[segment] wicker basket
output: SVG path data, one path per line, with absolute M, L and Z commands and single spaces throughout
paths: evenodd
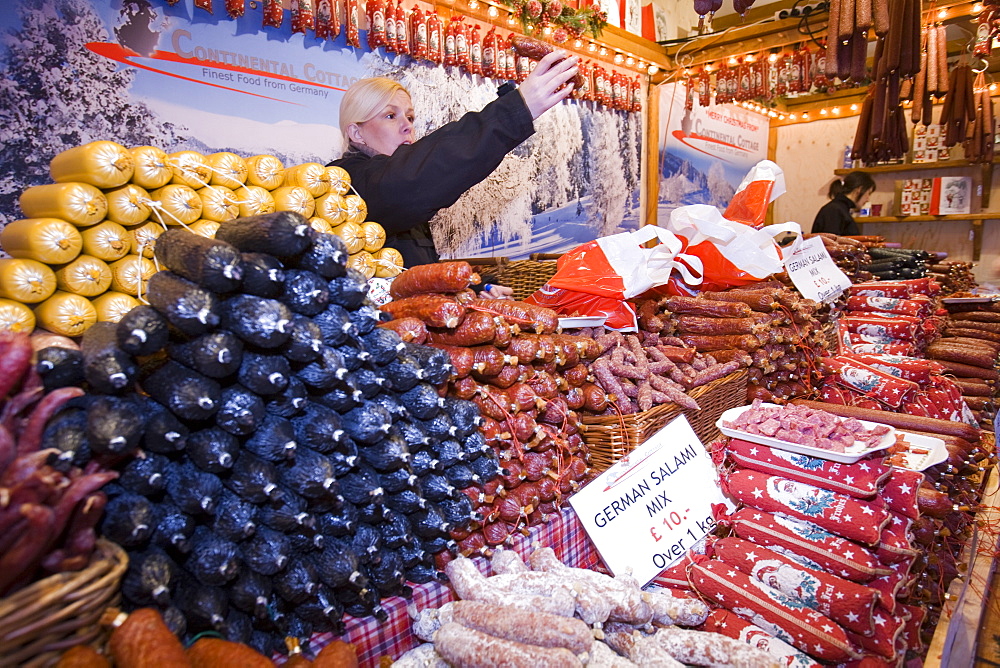
M 625 454 L 629 453 L 679 415 L 685 415 L 699 439 L 706 444 L 719 437 L 720 433 L 715 423 L 722 413 L 731 408 L 744 405 L 746 400 L 747 372 L 743 370 L 694 389 L 689 394 L 700 404 L 701 410 L 683 409 L 675 404 L 662 404 L 642 412 L 620 416 L 583 416 L 582 421 L 586 427 L 584 439 L 590 450 L 592 467 L 597 471 L 606 470 Z
M 557 266 L 556 260 L 519 260 L 499 264 L 481 272 L 484 281 L 513 288 L 513 299 L 522 301 L 543 286 L 556 272 Z
M 96 648 L 106 640 L 106 632 L 98 622 L 109 606 L 117 606 L 120 599 L 120 584 L 128 563 L 127 555 L 119 546 L 100 538 L 90 564 L 80 571 L 61 573 L 42 579 L 0 600 L 0 664 L 14 666 L 45 666 L 54 664 L 64 650 L 77 644 L 93 644 Z

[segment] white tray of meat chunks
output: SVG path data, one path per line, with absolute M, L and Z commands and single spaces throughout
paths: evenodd
M 890 447 L 896 440 L 895 428 L 886 425 L 850 418 L 844 418 L 819 410 L 792 404 L 782 406 L 755 400 L 752 405 L 733 408 L 724 412 L 715 424 L 721 432 L 728 436 L 762 444 L 783 450 L 842 463 L 853 463 L 873 453 Z

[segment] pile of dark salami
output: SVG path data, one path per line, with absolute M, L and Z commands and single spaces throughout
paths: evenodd
M 395 319 L 385 325 L 400 333 L 402 340 L 423 343 L 448 355 L 455 373 L 444 389 L 445 396 L 473 401 L 484 416 L 477 435 L 500 459 L 503 469 L 499 478 L 483 483 L 481 494 L 473 495 L 473 507 L 483 520 L 478 528 L 455 527 L 450 534 L 462 555 L 487 554 L 497 546 L 507 544 L 522 531 L 553 516 L 569 494 L 575 491 L 590 473 L 589 453 L 581 435 L 578 411 L 588 406 L 602 410 L 608 400 L 603 390 L 590 383 L 586 361 L 597 356 L 599 348 L 591 338 L 558 333 L 558 316 L 550 309 L 518 301 L 478 298 L 470 287 L 479 280 L 468 263 L 459 261 L 417 266 L 402 273 L 391 285 L 393 300 L 380 308 Z M 443 566 L 453 554 L 446 552 L 438 554 L 438 566 Z
M 826 334 L 816 317 L 820 306 L 776 281 L 768 281 L 722 291 L 700 293 L 695 297 L 672 297 L 662 302 L 668 332 L 673 332 L 683 344 L 710 355 L 718 362 L 725 363 L 734 360 L 742 360 L 749 370 L 747 400 L 760 399 L 766 401 L 782 400 L 807 394 L 812 385 L 810 370 L 813 358 L 826 346 Z
M 873 247 L 868 250 L 870 262 L 860 265 L 860 269 L 873 275 L 876 279 L 885 280 L 903 280 L 921 278 L 927 275 L 927 264 L 934 260 L 935 256 L 924 250 L 914 249 L 878 248 Z
M 150 305 L 131 310 L 118 324 L 100 323 L 87 332 L 78 355 L 51 349 L 40 351 L 38 367 L 47 383 L 87 386 L 89 393 L 54 416 L 41 439 L 75 463 L 98 462 L 120 469 L 120 479 L 106 488 L 109 498 L 101 532 L 128 550 L 131 562 L 123 587 L 126 608 L 155 606 L 180 637 L 215 631 L 271 655 L 289 635 L 306 642 L 313 632 L 341 631 L 343 614 L 382 617 L 381 598 L 411 593 L 409 585 L 438 578 L 434 555 L 456 547 L 451 534 L 478 526 L 473 504 L 502 471 L 498 460 L 479 430 L 480 414 L 475 403 L 437 393 L 453 371 L 446 353 L 402 341 L 394 331 L 378 327 L 384 315 L 367 300 L 367 280 L 345 265 L 348 257 L 338 236 L 313 231 L 301 215 L 285 212 L 223 222 L 214 241 L 178 228 L 158 239 L 156 257 L 171 270 L 154 274 L 145 293 Z

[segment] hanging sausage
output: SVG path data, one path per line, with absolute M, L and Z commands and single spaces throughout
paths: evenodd
M 873 82 L 863 104 L 851 156 L 868 164 L 902 158 L 910 146 L 900 96 L 902 80 L 918 74 L 921 63 L 921 0 L 888 0 L 887 13 L 896 18 L 888 27 L 884 35 L 878 35 L 873 64 Z M 851 78 L 859 73 L 857 58 L 861 56 L 861 49 L 852 49 Z M 872 8 L 872 27 L 877 27 L 882 19 L 876 20 L 883 8 L 877 2 Z M 837 68 L 842 71 L 845 65 L 840 61 Z M 867 35 L 867 29 L 857 33 Z M 839 49 L 837 53 L 838 60 L 842 54 Z

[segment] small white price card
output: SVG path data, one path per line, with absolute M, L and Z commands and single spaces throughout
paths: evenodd
M 719 487 L 716 470 L 707 452 L 683 414 L 673 421 L 570 498 L 570 503 L 609 569 L 617 575 L 629 572 L 644 585 L 683 557 L 685 553 L 715 528 L 712 505 L 723 503 L 731 510 L 735 507 L 724 497 Z
M 784 259 L 786 270 L 792 282 L 804 297 L 819 302 L 833 302 L 842 292 L 850 287 L 851 281 L 835 264 L 818 236 L 802 241 L 793 253 Z

